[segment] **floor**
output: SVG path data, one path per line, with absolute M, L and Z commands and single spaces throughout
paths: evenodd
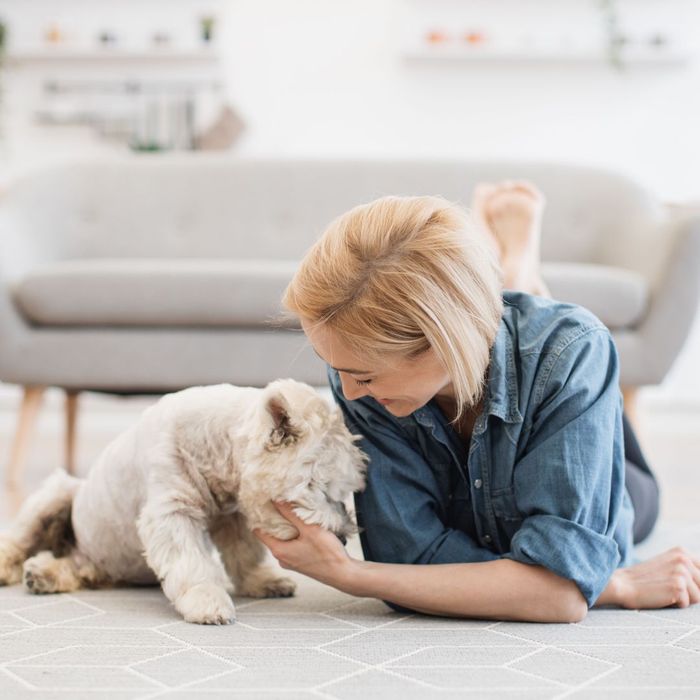
M 71 698 L 158 698 L 335 699 L 492 697 L 497 698 L 700 698 L 700 606 L 685 610 L 633 611 L 593 610 L 580 625 L 548 625 L 460 621 L 394 613 L 377 601 L 354 598 L 299 576 L 299 591 L 294 599 L 262 601 L 237 599 L 238 623 L 227 627 L 201 627 L 181 622 L 158 589 L 119 589 L 46 597 L 31 596 L 18 587 L 0 588 L 0 696 L 4 698 Z M 639 423 L 644 445 L 664 487 L 662 520 L 651 539 L 638 550 L 641 558 L 678 543 L 700 552 L 700 519 L 697 514 L 700 474 L 700 414 L 675 415 L 644 404 Z M 80 462 L 83 471 L 110 437 L 130 423 L 150 400 L 87 396 L 81 413 Z M 25 478 L 28 490 L 60 462 L 60 395 L 49 396 Z M 0 392 L 0 458 L 5 459 L 16 395 Z M 6 496 L 0 508 L 0 526 L 8 521 L 16 501 Z M 357 554 L 357 541 L 349 545 Z

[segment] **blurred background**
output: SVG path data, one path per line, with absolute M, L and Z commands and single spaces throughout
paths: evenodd
M 700 3 L 686 0 L 293 0 L 0 0 L 2 55 L 0 66 L 0 187 L 26 172 L 69 159 L 144 151 L 154 160 L 176 152 L 217 151 L 231 158 L 425 158 L 542 160 L 607 168 L 633 178 L 676 215 L 700 211 L 700 37 Z M 648 431 L 667 430 L 660 442 L 647 438 L 656 456 L 665 458 L 678 440 L 675 431 L 682 422 L 686 441 L 700 426 L 700 325 L 696 319 L 684 348 L 661 385 L 643 388 L 640 400 Z M 3 451 L 10 440 L 19 393 L 16 386 L 1 386 Z M 133 410 L 103 397 L 92 398 L 93 404 L 132 420 Z M 40 429 L 59 437 L 61 416 L 42 415 Z M 98 410 L 83 415 L 97 426 L 103 414 Z M 81 463 L 89 462 L 91 447 L 86 442 Z

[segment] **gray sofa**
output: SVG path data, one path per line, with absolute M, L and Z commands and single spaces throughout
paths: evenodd
M 0 199 L 0 380 L 34 388 L 35 395 L 44 386 L 63 387 L 71 397 L 84 390 L 130 393 L 173 391 L 190 385 L 223 382 L 261 386 L 275 377 L 289 376 L 318 385 L 325 383 L 324 369 L 296 327 L 278 328 L 271 324 L 279 311 L 278 300 L 299 259 L 332 218 L 355 205 L 386 194 L 439 194 L 466 204 L 477 181 L 526 178 L 535 182 L 548 198 L 543 237 L 544 276 L 554 296 L 590 307 L 611 328 L 621 356 L 622 384 L 631 387 L 661 382 L 683 344 L 699 299 L 700 227 L 698 220 L 670 221 L 657 200 L 627 178 L 604 170 L 538 162 L 249 160 L 198 155 L 143 156 L 62 165 L 27 175 L 11 183 Z M 13 461 L 21 460 L 23 446 L 14 446 Z

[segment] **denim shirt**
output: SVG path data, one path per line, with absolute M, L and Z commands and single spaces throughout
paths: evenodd
M 491 354 L 483 405 L 467 448 L 433 400 L 406 417 L 395 417 L 371 397 L 346 401 L 337 372 L 329 368 L 330 387 L 351 431 L 362 436 L 359 446 L 370 456 L 366 489 L 355 498 L 364 556 L 371 561 L 415 564 L 479 562 L 503 558 L 541 566 L 576 583 L 590 607 L 596 601 L 616 567 L 631 563 L 633 508 L 624 483 L 624 455 L 617 352 L 607 329 L 595 316 L 580 307 L 515 292 L 504 292 L 504 312 Z

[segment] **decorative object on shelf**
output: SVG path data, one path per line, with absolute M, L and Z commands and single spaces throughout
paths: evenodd
M 604 16 L 605 29 L 607 42 L 607 54 L 610 64 L 617 69 L 622 69 L 624 66 L 622 55 L 622 50 L 629 40 L 621 31 L 620 26 L 619 17 L 617 11 L 616 0 L 599 0 L 601 9 Z
M 167 32 L 161 31 L 157 31 L 152 34 L 151 38 L 151 42 L 154 46 L 159 47 L 165 47 L 170 45 L 171 41 L 171 36 Z
M 98 35 L 98 41 L 101 46 L 112 46 L 116 45 L 117 41 L 117 36 L 115 32 L 108 30 L 102 30 Z
M 203 130 L 199 136 L 195 139 L 195 145 L 197 150 L 225 150 L 231 147 L 238 139 L 245 128 L 245 124 L 238 113 L 230 105 L 224 105 L 215 121 L 207 128 Z
M 85 125 L 94 128 L 101 137 L 127 144 L 132 150 L 141 151 L 193 150 L 198 147 L 195 129 L 195 118 L 200 108 L 199 98 L 214 99 L 219 105 L 221 85 L 217 81 L 201 79 L 197 80 L 160 79 L 75 79 L 47 80 L 43 87 L 44 97 L 42 106 L 34 112 L 36 119 L 44 126 Z M 238 134 L 229 119 L 226 132 L 232 144 Z M 221 143 L 224 138 L 219 132 L 218 138 Z
M 216 22 L 216 18 L 211 15 L 207 15 L 200 18 L 201 39 L 206 45 L 213 41 Z
M 58 25 L 56 23 L 52 23 L 45 32 L 44 36 L 46 43 L 54 45 L 60 43 L 64 40 L 64 36 Z
M 476 45 L 482 45 L 485 43 L 487 38 L 485 33 L 482 31 L 478 31 L 472 30 L 463 34 L 463 39 L 467 44 L 475 46 Z
M 7 37 L 7 29 L 5 24 L 0 17 L 0 71 L 1 71 L 2 67 L 6 43 Z M 4 141 L 3 136 L 2 122 L 0 119 L 0 144 Z M 2 84 L 0 80 L 0 110 L 2 109 Z M 0 73 L 0 79 L 2 78 L 1 72 Z M 0 112 L 0 117 L 2 116 Z
M 450 35 L 443 31 L 437 30 L 431 30 L 426 33 L 425 38 L 426 42 L 431 45 L 444 45 L 450 41 Z
M 649 45 L 657 49 L 661 49 L 666 48 L 669 44 L 669 38 L 665 34 L 659 33 L 655 33 L 650 37 L 648 41 Z
M 578 0 L 576 22 L 568 21 L 564 10 L 549 17 L 546 24 L 537 21 L 536 15 L 522 7 L 520 21 L 502 22 L 498 12 L 485 0 L 426 2 L 411 2 L 415 6 L 405 25 L 406 44 L 402 55 L 410 61 L 442 63 L 453 62 L 530 66 L 539 65 L 608 65 L 617 70 L 629 67 L 669 68 L 683 66 L 693 59 L 695 54 L 681 34 L 677 35 L 665 14 L 650 15 L 649 9 L 637 11 L 630 0 Z M 507 5 L 513 9 L 522 4 L 511 0 Z M 477 12 L 477 4 L 483 5 L 484 12 Z M 662 0 L 655 1 L 661 13 Z M 559 4 L 547 0 L 550 5 Z

